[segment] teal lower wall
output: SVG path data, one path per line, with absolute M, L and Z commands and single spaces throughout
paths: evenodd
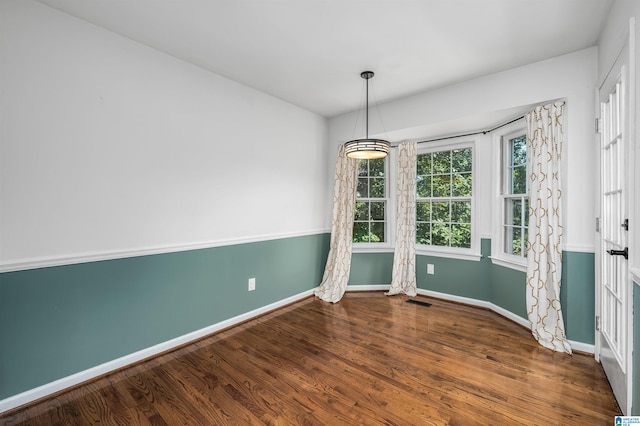
M 358 253 L 352 255 L 352 260 L 348 285 L 363 285 L 386 284 L 390 284 L 392 275 L 393 263 L 393 253 Z
M 481 242 L 481 261 L 476 261 L 417 255 L 416 261 L 417 287 L 422 289 L 489 302 L 526 319 L 525 279 L 526 273 L 493 264 L 489 258 L 491 251 L 491 241 L 484 238 Z M 594 344 L 595 292 L 594 253 L 563 252 L 563 264 L 561 296 L 567 339 L 588 344 Z M 389 284 L 391 280 L 393 253 L 354 253 L 349 284 L 353 285 L 374 284 Z M 435 275 L 426 274 L 427 264 L 434 264 Z
M 5 398 L 220 322 L 314 288 L 320 283 L 329 247 L 330 234 L 315 235 L 172 253 L 45 268 L 0 274 L 0 400 Z M 256 277 L 256 291 L 247 292 L 247 279 Z
M 483 240 L 481 249 L 483 256 L 480 261 L 462 260 L 440 257 L 417 255 L 416 260 L 416 278 L 418 288 L 444 293 L 457 296 L 473 298 L 478 300 L 489 301 L 491 297 L 491 286 L 488 278 L 490 246 L 490 240 Z M 427 264 L 434 264 L 434 275 L 427 274 Z
M 313 288 L 320 283 L 329 247 L 330 234 L 315 235 L 197 250 L 4 273 L 0 276 L 0 400 L 259 308 Z M 472 261 L 425 256 L 416 257 L 417 281 L 419 288 L 493 303 L 525 319 L 525 273 L 493 264 L 490 260 L 491 242 L 486 238 L 482 243 L 482 260 Z M 594 255 L 590 253 L 564 252 L 561 296 L 568 339 L 590 344 L 594 344 Z M 389 284 L 391 280 L 393 253 L 354 253 L 349 285 Z M 639 383 L 640 361 L 634 357 L 634 383 Z M 256 277 L 257 287 L 254 292 L 247 292 L 247 279 Z M 634 306 L 640 306 L 640 293 L 637 285 L 634 294 Z M 427 263 L 434 264 L 435 275 L 426 275 Z M 640 332 L 640 315 L 635 315 L 635 333 Z M 635 399 L 633 407 L 640 407 Z
M 571 340 L 595 345 L 595 254 L 591 253 L 563 251 L 562 273 L 561 302 L 567 338 Z
M 492 264 L 489 259 L 490 266 L 489 277 L 491 284 L 491 297 L 490 301 L 494 304 L 527 320 L 526 297 L 525 289 L 526 277 L 526 273 L 521 271 Z

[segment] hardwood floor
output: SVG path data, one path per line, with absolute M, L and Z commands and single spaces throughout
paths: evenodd
M 428 307 L 407 303 L 404 296 L 387 297 L 380 293 L 347 293 L 340 303 L 333 305 L 309 298 L 151 360 L 107 376 L 51 398 L 0 416 L 1 425 L 111 424 L 136 425 L 298 424 L 302 425 L 373 424 L 406 425 L 610 425 L 620 413 L 600 365 L 589 355 L 555 353 L 539 346 L 525 329 L 490 311 L 434 299 L 418 298 L 434 304 Z

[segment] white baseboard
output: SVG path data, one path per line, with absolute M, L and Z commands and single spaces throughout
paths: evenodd
M 528 320 L 521 317 L 499 306 L 489 302 L 476 299 L 452 295 L 428 290 L 418 289 L 418 294 L 429 296 L 436 298 L 470 305 L 488 309 L 493 311 L 501 315 L 514 322 L 527 328 L 531 328 Z
M 346 287 L 346 291 L 354 292 L 359 291 L 388 291 L 391 285 L 387 284 L 375 284 L 373 285 L 349 285 Z
M 445 293 L 441 293 L 433 291 L 418 289 L 418 294 L 446 300 L 448 300 L 489 309 L 510 320 L 530 330 L 530 325 L 529 321 L 501 307 L 490 302 L 469 298 L 451 295 Z M 595 345 L 569 340 L 568 341 L 572 349 L 591 354 L 595 354 Z
M 595 345 L 569 340 L 567 340 L 573 350 L 575 350 L 594 355 L 595 353 Z
M 102 364 L 15 395 L 0 401 L 0 413 L 19 407 L 71 387 L 122 368 L 194 341 L 221 330 L 245 321 L 312 295 L 315 288 L 304 292 L 218 323 L 136 352 Z

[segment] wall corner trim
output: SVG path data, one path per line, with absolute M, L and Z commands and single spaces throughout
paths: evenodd
M 46 397 L 63 390 L 152 357 L 186 344 L 193 342 L 224 329 L 251 319 L 313 295 L 315 288 L 284 299 L 209 326 L 158 344 L 71 375 L 9 397 L 0 401 L 0 413 L 2 413 Z
M 595 253 L 595 246 L 593 245 L 585 245 L 569 244 L 565 244 L 562 248 L 563 251 L 570 252 L 594 253 Z

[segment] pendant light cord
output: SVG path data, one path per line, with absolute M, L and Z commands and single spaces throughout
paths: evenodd
M 369 117 L 369 78 L 366 78 L 366 139 L 369 139 L 368 129 Z

